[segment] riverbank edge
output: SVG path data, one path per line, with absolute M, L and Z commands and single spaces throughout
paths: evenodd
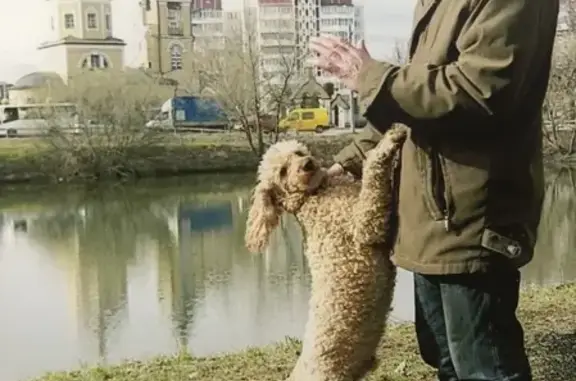
M 126 148 L 113 152 L 109 147 L 100 151 L 92 146 L 86 148 L 90 153 L 85 155 L 80 147 L 69 148 L 62 151 L 47 144 L 49 148 L 41 147 L 42 139 L 23 147 L 6 145 L 0 146 L 0 184 L 14 184 L 87 183 L 91 182 L 173 177 L 201 174 L 241 174 L 254 173 L 257 168 L 259 160 L 242 136 L 228 134 L 224 135 L 210 135 L 190 139 L 179 144 L 160 144 Z M 331 164 L 333 155 L 350 143 L 354 134 L 349 133 L 337 135 L 314 135 L 284 136 L 280 139 L 296 139 L 306 144 L 325 166 Z M 551 169 L 573 168 L 576 164 L 576 156 L 563 156 L 546 149 L 544 158 L 546 166 Z M 110 164 L 118 166 L 113 170 L 109 170 Z M 111 154 L 118 157 L 111 158 Z
M 195 357 L 183 352 L 179 355 L 160 357 L 142 361 L 130 361 L 116 366 L 87 368 L 71 372 L 48 374 L 33 381 L 126 381 L 130 380 L 151 381 L 195 380 L 202 381 L 278 381 L 286 378 L 295 362 L 300 345 L 299 340 L 288 338 L 282 342 L 260 348 L 252 348 L 240 352 L 208 357 Z M 534 381 L 555 381 L 565 379 L 568 374 L 576 374 L 576 357 L 574 350 L 576 343 L 576 319 L 573 314 L 576 309 L 576 284 L 558 286 L 529 287 L 522 290 L 518 315 L 524 326 L 527 350 L 533 367 Z M 380 366 L 366 379 L 370 381 L 382 380 L 395 381 L 434 380 L 434 371 L 422 362 L 418 354 L 413 326 L 410 322 L 389 327 L 383 344 L 380 349 Z
M 32 183 L 36 184 L 57 183 L 81 183 L 98 181 L 172 177 L 199 174 L 233 174 L 254 173 L 260 161 L 248 144 L 235 136 L 208 136 L 178 144 L 159 144 L 151 146 L 131 147 L 120 154 L 113 152 L 119 157 L 118 169 L 104 175 L 107 168 L 102 168 L 102 162 L 118 162 L 109 158 L 110 148 L 101 152 L 90 146 L 90 156 L 75 152 L 60 152 L 52 147 L 44 148 L 37 144 L 33 144 L 20 150 L 12 148 L 9 153 L 3 153 L 0 148 L 0 184 L 9 184 Z M 283 139 L 296 139 L 307 145 L 320 160 L 323 165 L 332 163 L 332 156 L 352 140 L 350 134 L 341 135 L 284 137 Z

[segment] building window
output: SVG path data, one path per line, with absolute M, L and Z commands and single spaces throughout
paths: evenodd
M 173 45 L 170 49 L 171 65 L 171 69 L 174 71 L 183 69 L 182 68 L 182 47 L 178 45 Z
M 64 19 L 65 29 L 71 29 L 75 28 L 75 24 L 74 15 L 69 13 L 68 13 L 64 15 Z
M 110 14 L 106 14 L 105 17 L 105 26 L 107 31 L 111 31 L 112 27 L 111 19 L 111 15 Z
M 175 35 L 179 36 L 183 35 L 182 18 L 182 14 L 181 3 L 175 2 L 168 2 L 167 5 L 168 35 Z
M 107 58 L 101 54 L 96 53 L 94 53 L 85 58 L 84 58 L 81 64 L 81 67 L 85 69 L 106 69 L 110 67 L 109 63 Z
M 88 13 L 87 16 L 87 28 L 90 29 L 97 29 L 98 27 L 96 13 Z

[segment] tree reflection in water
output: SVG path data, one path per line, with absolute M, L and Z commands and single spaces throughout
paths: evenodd
M 569 169 L 563 169 L 556 172 L 552 172 L 548 177 L 545 197 L 543 203 L 543 209 L 534 259 L 523 271 L 524 278 L 528 283 L 545 284 L 567 283 L 576 281 L 576 231 L 576 171 Z
M 252 180 L 229 177 L 194 178 L 186 180 L 171 181 L 165 180 L 128 186 L 104 187 L 88 192 L 80 189 L 56 190 L 5 191 L 0 202 L 0 221 L 21 219 L 22 210 L 26 210 L 27 235 L 42 254 L 51 258 L 67 279 L 71 313 L 78 325 L 78 341 L 84 348 L 77 356 L 83 361 L 91 363 L 95 357 L 105 361 L 109 355 L 109 347 L 119 348 L 113 340 L 118 340 L 124 330 L 140 321 L 151 322 L 154 318 L 146 316 L 128 316 L 128 305 L 153 302 L 172 326 L 161 327 L 172 332 L 175 348 L 204 354 L 264 344 L 287 335 L 297 335 L 306 319 L 309 281 L 309 274 L 303 254 L 301 230 L 293 217 L 285 216 L 272 238 L 270 248 L 262 255 L 251 255 L 244 249 L 244 231 Z M 576 236 L 572 233 L 576 227 L 575 174 L 569 170 L 549 176 L 535 259 L 523 271 L 525 281 L 537 284 L 576 281 Z M 145 276 L 157 293 L 151 301 L 141 296 L 144 291 L 137 288 L 136 276 Z M 133 348 L 116 350 L 124 357 L 140 356 L 140 352 Z M 137 267 L 144 273 L 133 274 Z M 162 345 L 153 341 L 155 350 Z M 139 300 L 129 300 L 134 293 Z M 412 303 L 409 299 L 398 303 Z

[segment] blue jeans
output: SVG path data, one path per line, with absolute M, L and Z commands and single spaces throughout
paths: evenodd
M 441 276 L 414 274 L 415 292 L 415 321 L 418 344 L 423 360 L 438 370 L 438 380 L 445 381 L 532 381 L 530 365 L 525 352 L 523 329 L 515 314 L 519 297 L 520 275 L 517 269 L 501 269 L 484 273 Z

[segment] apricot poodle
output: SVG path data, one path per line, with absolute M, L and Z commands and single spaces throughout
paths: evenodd
M 293 381 L 356 381 L 362 379 L 376 364 L 376 351 L 383 334 L 394 291 L 396 271 L 390 259 L 395 231 L 395 187 L 394 174 L 405 133 L 402 128 L 394 128 L 384 135 L 380 143 L 368 154 L 363 167 L 362 180 L 358 181 L 346 175 L 330 177 L 304 145 L 294 140 L 282 141 L 270 147 L 264 155 L 258 170 L 258 177 L 247 222 L 246 245 L 253 252 L 262 252 L 267 246 L 270 235 L 277 226 L 283 212 L 294 214 L 303 230 L 306 247 L 305 252 L 312 280 L 308 319 L 306 324 L 301 353 L 289 378 Z

